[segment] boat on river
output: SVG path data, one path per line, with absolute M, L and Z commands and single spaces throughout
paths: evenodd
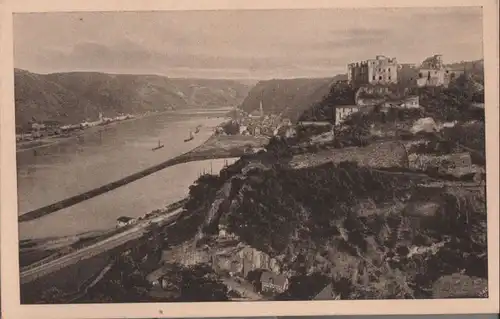
M 158 141 L 158 145 L 151 150 L 154 151 L 155 151 L 164 147 L 163 143 L 162 145 L 160 141 Z
M 188 142 L 194 139 L 194 136 L 192 131 L 190 131 L 190 134 L 188 138 L 184 140 L 184 142 Z

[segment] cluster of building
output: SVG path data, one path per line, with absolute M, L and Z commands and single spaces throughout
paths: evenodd
M 237 244 L 238 238 L 221 229 L 218 240 L 221 247 L 199 247 L 196 251 L 188 244 L 166 249 L 162 252 L 161 261 L 161 266 L 147 275 L 146 280 L 152 285 L 152 291 L 161 292 L 162 296 L 172 288 L 168 279 L 169 264 L 175 261 L 187 266 L 202 264 L 209 265 L 220 277 L 229 290 L 237 292 L 237 299 L 253 299 L 257 296 L 275 296 L 287 290 L 289 285 L 288 275 L 280 272 L 275 259 L 249 246 Z
M 239 296 L 233 299 L 238 300 L 245 300 L 265 297 L 271 299 L 285 292 L 289 288 L 291 272 L 281 271 L 276 260 L 268 255 L 249 246 L 239 244 L 234 247 L 237 237 L 228 233 L 223 226 L 220 231 L 218 240 L 222 246 L 217 248 L 200 247 L 198 251 L 193 251 L 190 244 L 165 249 L 162 253 L 161 260 L 161 266 L 149 273 L 146 277 L 151 286 L 151 293 L 160 296 L 167 296 L 169 292 L 178 289 L 171 284 L 168 275 L 170 268 L 169 264 L 175 261 L 187 266 L 199 264 L 209 265 L 220 277 L 230 293 L 234 291 Z M 334 299 L 338 297 L 334 292 L 331 283 L 327 282 L 314 292 L 315 300 L 325 300 Z M 227 241 L 227 245 L 221 244 Z
M 413 86 L 421 87 L 428 86 L 443 86 L 447 87 L 453 80 L 466 72 L 462 69 L 456 69 L 448 67 L 444 64 L 441 55 L 436 55 L 429 57 L 422 62 L 419 66 L 415 64 L 403 64 L 398 62 L 396 58 L 387 57 L 382 55 L 378 55 L 374 59 L 348 64 L 348 82 L 356 86 L 369 85 L 382 85 L 401 84 L 408 87 Z
M 292 121 L 288 118 L 283 118 L 281 114 L 269 114 L 265 115 L 263 109 L 262 102 L 261 100 L 259 110 L 255 110 L 250 113 L 248 113 L 242 110 L 237 110 L 237 114 L 229 121 L 221 125 L 216 128 L 216 134 L 221 135 L 227 134 L 226 133 L 223 127 L 229 123 L 239 128 L 237 134 L 245 136 L 257 136 L 255 137 L 265 136 L 270 137 L 278 135 L 288 134 L 288 135 L 292 134 Z
M 448 87 L 453 80 L 464 74 L 466 70 L 449 67 L 444 64 L 441 55 L 434 55 L 425 59 L 420 65 L 404 63 L 400 63 L 395 57 L 389 57 L 378 54 L 375 58 L 353 63 L 347 64 L 347 84 L 357 89 L 355 104 L 336 106 L 332 124 L 338 125 L 345 121 L 350 115 L 368 107 L 380 106 L 386 110 L 392 108 L 406 108 L 415 109 L 420 108 L 419 96 L 409 94 L 410 88 L 425 87 Z M 296 133 L 289 119 L 282 119 L 280 115 L 264 115 L 261 101 L 260 108 L 248 114 L 240 110 L 239 116 L 233 119 L 239 126 L 239 135 L 268 136 L 282 136 L 293 137 Z M 219 127 L 216 132 L 224 134 L 223 128 Z
M 64 125 L 57 121 L 35 121 L 31 123 L 31 129 L 29 133 L 22 133 L 16 134 L 16 140 L 17 142 L 37 139 L 50 136 L 55 136 L 67 134 L 73 131 L 86 129 L 86 128 L 109 124 L 113 122 L 116 122 L 134 118 L 134 116 L 129 114 L 121 115 L 111 118 L 107 117 L 103 117 L 102 113 L 99 114 L 99 119 L 95 121 L 85 121 L 81 123 L 69 125 Z
M 399 63 L 396 58 L 379 55 L 372 59 L 348 64 L 347 68 L 348 74 L 348 83 L 352 86 L 358 89 L 356 96 L 354 105 L 339 106 L 336 108 L 335 123 L 337 125 L 341 123 L 352 114 L 355 113 L 368 106 L 380 105 L 384 108 L 420 108 L 419 96 L 406 94 L 410 88 L 421 87 L 448 87 L 453 80 L 465 73 L 465 69 L 454 69 L 446 66 L 443 62 L 441 55 L 435 55 L 427 58 L 420 65 Z
M 372 107 L 375 105 L 379 105 L 385 110 L 392 108 L 396 108 L 415 109 L 420 108 L 419 96 L 415 95 L 411 95 L 398 98 L 389 98 L 367 99 L 356 99 L 356 104 L 352 105 L 343 105 L 335 107 L 335 125 L 338 125 L 344 122 L 350 115 L 368 107 Z
M 117 226 L 115 227 L 119 228 L 127 226 L 133 224 L 137 221 L 135 218 L 133 218 L 126 216 L 120 216 L 122 217 L 117 218 Z

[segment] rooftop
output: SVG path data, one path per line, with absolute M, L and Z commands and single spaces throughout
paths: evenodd
M 328 121 L 301 121 L 297 124 L 304 126 L 327 126 L 332 125 L 332 123 Z

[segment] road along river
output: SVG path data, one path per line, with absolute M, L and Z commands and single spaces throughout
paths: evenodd
M 20 283 L 24 284 L 46 275 L 50 273 L 55 272 L 67 266 L 92 257 L 122 245 L 129 241 L 136 239 L 142 236 L 147 228 L 151 223 L 166 224 L 175 220 L 178 215 L 182 212 L 182 208 L 175 210 L 172 212 L 152 218 L 148 220 L 143 220 L 139 222 L 133 227 L 96 243 L 78 250 L 72 253 L 62 256 L 62 257 L 23 271 L 20 275 Z

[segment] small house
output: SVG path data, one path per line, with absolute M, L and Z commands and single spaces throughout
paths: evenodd
M 222 238 L 226 238 L 227 236 L 227 230 L 224 228 L 220 228 L 219 231 L 219 237 Z
M 288 126 L 292 125 L 292 121 L 288 118 L 284 118 L 282 121 L 282 123 L 284 126 Z
M 413 108 L 420 108 L 419 100 L 419 96 L 408 96 L 408 97 L 400 99 L 390 99 L 384 102 L 382 105 L 385 108 L 404 108 L 408 109 Z
M 32 123 L 31 128 L 31 136 L 34 138 L 40 138 L 46 136 L 46 125 L 42 123 L 38 123 L 34 122 L 36 123 Z
M 266 291 L 270 292 L 281 293 L 285 291 L 288 287 L 289 282 L 287 277 L 281 274 L 277 274 L 273 272 L 269 271 L 264 271 L 261 275 L 260 280 L 260 284 L 262 292 Z
M 211 260 L 212 266 L 215 270 L 227 272 L 230 276 L 234 276 L 242 273 L 243 268 L 241 262 L 238 258 L 231 254 L 222 253 L 213 256 Z
M 44 130 L 46 129 L 46 125 L 42 123 L 37 123 L 35 122 L 31 124 L 32 131 L 37 131 Z
M 43 126 L 44 125 L 46 129 L 57 129 L 61 127 L 62 125 L 59 121 L 51 120 L 47 120 L 43 122 Z
M 254 130 L 254 135 L 257 136 L 261 135 L 261 130 L 260 126 L 256 126 Z
M 256 110 L 252 111 L 249 115 L 250 118 L 261 118 L 262 116 L 261 112 L 259 110 Z
M 290 126 L 280 126 L 276 128 L 273 133 L 274 136 L 279 136 L 289 138 L 294 137 L 296 134 L 296 129 Z
M 227 228 L 227 226 L 223 225 L 219 225 L 219 238 L 224 239 L 232 239 L 236 236 L 235 235 L 229 232 Z M 252 153 L 256 153 L 255 152 L 252 148 Z
M 240 125 L 239 130 L 239 134 L 241 135 L 245 135 L 248 133 L 248 129 L 247 126 L 244 125 Z
M 131 224 L 135 222 L 135 219 L 130 217 L 124 216 L 122 216 L 117 219 L 117 227 L 123 227 Z
M 216 135 L 224 135 L 225 133 L 224 128 L 220 126 L 219 126 L 215 128 L 215 131 Z
M 336 107 L 335 112 L 335 125 L 338 125 L 346 120 L 346 118 L 350 116 L 350 115 L 359 111 L 360 110 L 360 106 L 356 105 L 343 105 L 345 106 L 340 106 Z
M 323 126 L 328 127 L 332 125 L 329 121 L 301 121 L 297 124 L 300 126 L 305 127 L 315 126 L 313 127 L 319 127 Z
M 420 107 L 419 100 L 419 96 L 410 96 L 405 99 L 404 99 L 400 105 L 400 107 L 407 108 L 418 108 Z
M 296 129 L 294 127 L 288 126 L 285 132 L 285 137 L 287 138 L 291 138 L 296 136 L 297 134 Z

